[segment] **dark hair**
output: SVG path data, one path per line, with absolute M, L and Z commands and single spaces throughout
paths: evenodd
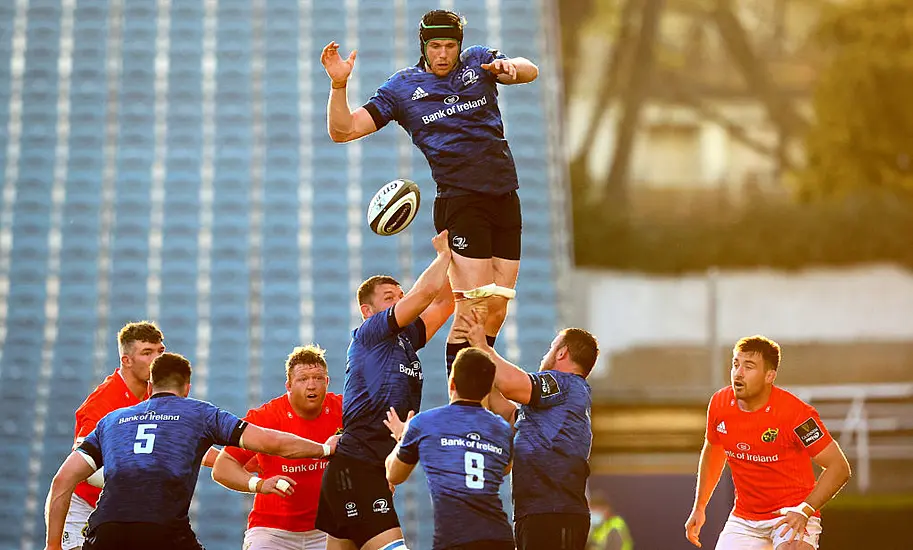
M 748 337 L 743 337 L 736 343 L 733 349 L 733 354 L 738 352 L 751 353 L 757 353 L 761 355 L 765 363 L 765 370 L 771 369 L 778 370 L 781 358 L 781 350 L 778 343 L 762 335 L 755 335 Z
M 153 360 L 150 369 L 150 375 L 153 387 L 161 387 L 176 388 L 181 387 L 190 382 L 192 369 L 190 361 L 180 354 L 166 352 Z
M 425 53 L 425 46 L 429 41 L 437 39 L 452 39 L 457 41 L 460 49 L 462 48 L 463 34 L 463 18 L 454 12 L 446 10 L 433 10 L 428 12 L 423 16 L 419 26 L 419 41 L 423 60 L 427 60 Z
M 589 375 L 599 356 L 599 351 L 598 342 L 594 335 L 584 329 L 576 328 L 567 328 L 562 331 L 562 341 L 559 347 L 567 347 L 570 358 L 573 362 L 583 369 L 585 377 Z
M 400 283 L 392 277 L 387 275 L 375 275 L 364 281 L 359 287 L 357 291 L 357 298 L 359 305 L 370 304 L 377 286 L 385 284 L 390 284 L 400 286 Z
M 127 354 L 133 343 L 138 341 L 156 344 L 163 342 L 163 334 L 156 324 L 150 321 L 140 321 L 126 324 L 118 333 L 118 343 L 120 354 Z
M 285 366 L 286 367 L 287 381 L 291 383 L 291 378 L 294 367 L 298 365 L 321 365 L 326 371 L 328 368 L 325 358 L 326 351 L 316 344 L 307 344 L 309 345 L 295 347 L 288 357 Z
M 452 377 L 459 397 L 470 400 L 480 401 L 491 392 L 496 370 L 496 365 L 487 353 L 478 348 L 471 347 L 460 350 L 457 354 L 452 365 Z

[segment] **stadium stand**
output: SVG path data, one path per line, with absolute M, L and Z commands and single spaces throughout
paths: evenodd
M 409 285 L 431 256 L 433 183 L 426 163 L 401 130 L 390 128 L 357 144 L 333 144 L 325 133 L 326 76 L 318 60 L 321 47 L 333 39 L 360 52 L 349 102 L 360 105 L 390 73 L 418 59 L 414 27 L 424 12 L 438 5 L 430 2 L 211 0 L 85 3 L 72 0 L 20 0 L 0 3 L 0 126 L 0 281 L 0 475 L 26 482 L 0 485 L 0 548 L 39 548 L 44 537 L 42 508 L 51 478 L 72 444 L 73 412 L 90 390 L 117 366 L 115 333 L 127 321 L 154 317 L 165 333 L 168 349 L 186 355 L 195 364 L 194 394 L 239 414 L 284 390 L 284 358 L 294 345 L 314 339 L 328 350 L 333 391 L 341 393 L 348 333 L 356 321 L 354 286 L 368 275 L 387 271 Z M 501 92 L 507 130 L 519 168 L 524 209 L 524 248 L 518 299 L 497 347 L 531 369 L 553 338 L 558 316 L 555 251 L 564 250 L 564 212 L 552 212 L 554 160 L 553 88 L 542 82 Z M 545 3 L 510 0 L 463 0 L 452 3 L 468 20 L 465 44 L 483 43 L 537 61 L 545 74 L 555 67 L 540 33 Z M 214 550 L 240 547 L 249 501 L 214 484 L 203 472 L 191 514 L 202 543 Z M 368 199 L 384 181 L 406 176 L 420 183 L 426 199 L 413 228 L 398 237 L 380 238 L 371 234 L 363 219 Z M 417 475 L 396 494 L 407 537 L 419 548 L 430 547 L 432 525 L 424 479 Z M 424 409 L 445 403 L 443 332 L 422 353 L 426 377 Z

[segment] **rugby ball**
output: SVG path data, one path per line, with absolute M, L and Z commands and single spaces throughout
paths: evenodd
M 396 179 L 382 186 L 373 197 L 368 205 L 367 216 L 367 221 L 370 228 L 374 233 L 384 236 L 397 234 L 406 228 L 412 222 L 420 205 L 420 193 L 419 186 L 413 181 L 406 179 Z

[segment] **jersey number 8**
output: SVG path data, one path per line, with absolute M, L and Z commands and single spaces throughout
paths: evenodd
M 484 488 L 484 455 L 475 452 L 467 451 L 464 456 L 464 465 L 466 474 L 465 479 L 466 486 L 471 489 L 480 489 Z
M 155 433 L 146 433 L 146 430 L 153 430 L 157 428 L 157 424 L 140 424 L 137 428 L 136 441 L 133 448 L 135 454 L 151 454 L 153 450 L 155 438 Z

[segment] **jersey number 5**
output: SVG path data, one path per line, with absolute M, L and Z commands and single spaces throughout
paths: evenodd
M 468 451 L 464 454 L 465 480 L 466 486 L 471 489 L 480 489 L 484 488 L 484 455 L 474 452 Z
M 155 439 L 155 433 L 147 433 L 147 430 L 153 430 L 157 428 L 157 424 L 140 424 L 137 428 L 136 441 L 134 444 L 134 454 L 151 454 L 153 450 Z

